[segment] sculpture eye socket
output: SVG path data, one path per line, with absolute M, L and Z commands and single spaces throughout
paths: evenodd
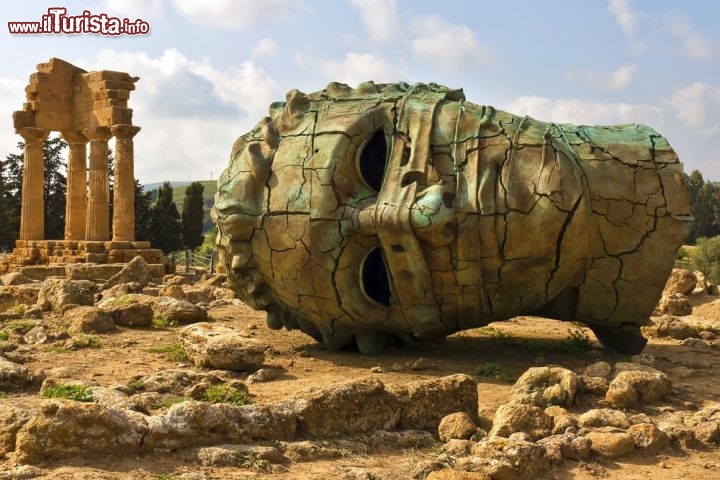
M 366 184 L 376 192 L 380 191 L 385 172 L 387 165 L 387 141 L 383 130 L 379 130 L 373 136 L 364 146 L 358 160 L 359 172 L 362 179 Z
M 384 306 L 389 306 L 391 293 L 390 288 L 390 282 L 381 247 L 376 247 L 368 253 L 363 262 L 361 268 L 361 280 L 362 290 L 365 295 L 372 300 Z

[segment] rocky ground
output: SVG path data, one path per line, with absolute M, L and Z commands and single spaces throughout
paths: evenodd
M 249 309 L 224 287 L 222 276 L 176 275 L 154 280 L 140 260 L 109 279 L 75 272 L 72 280 L 53 278 L 40 282 L 13 273 L 0 278 L 0 380 L 0 479 L 47 478 L 100 479 L 240 479 L 249 478 L 332 479 L 629 479 L 720 478 L 720 382 L 714 374 L 720 356 L 720 300 L 714 288 L 686 271 L 675 271 L 651 324 L 643 329 L 650 341 L 643 354 L 629 358 L 603 350 L 586 327 L 527 316 L 452 335 L 440 346 L 391 348 L 381 356 L 367 357 L 352 351 L 328 352 L 302 333 L 267 329 L 264 314 Z

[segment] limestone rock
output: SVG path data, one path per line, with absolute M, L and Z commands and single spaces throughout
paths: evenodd
M 583 375 L 591 377 L 599 377 L 607 379 L 610 379 L 613 369 L 609 363 L 602 361 L 589 365 L 583 371 Z
M 426 478 L 426 480 L 492 480 L 489 474 L 481 472 L 463 471 L 454 470 L 454 469 L 445 468 L 441 470 L 430 472 Z
M 608 458 L 617 458 L 629 454 L 635 447 L 635 442 L 633 437 L 629 434 L 623 431 L 618 430 L 612 427 L 603 427 L 585 434 L 585 438 L 591 441 L 591 451 L 601 456 Z
M 465 412 L 457 412 L 443 417 L 438 427 L 438 435 L 441 441 L 446 442 L 452 439 L 458 439 L 467 440 L 475 433 L 477 426 L 471 417 Z
M 398 427 L 405 430 L 418 429 L 422 430 L 435 431 L 442 418 L 450 413 L 465 412 L 473 418 L 476 416 L 478 400 L 477 393 L 477 383 L 469 376 L 461 373 L 429 380 L 424 380 L 412 382 L 402 385 L 394 385 L 387 388 L 395 395 L 399 402 L 400 412 Z
M 200 372 L 190 369 L 166 369 L 147 375 L 137 375 L 131 378 L 131 384 L 140 386 L 144 392 L 171 393 L 177 395 L 181 395 L 189 388 L 200 383 L 208 385 L 215 385 L 223 383 L 222 379 L 211 372 Z M 120 390 L 127 394 L 132 394 L 135 389 L 129 386 L 117 386 Z
M 49 337 L 48 331 L 46 327 L 40 325 L 33 328 L 26 333 L 23 337 L 23 341 L 28 344 L 34 345 L 46 343 L 48 341 Z
M 694 271 L 693 274 L 696 279 L 696 284 L 693 293 L 707 293 L 709 285 L 704 273 L 700 271 Z
M 38 295 L 37 304 L 43 311 L 52 310 L 58 311 L 67 305 L 74 305 L 89 306 L 94 304 L 95 285 L 92 281 L 81 280 L 47 279 L 42 282 Z
M 614 372 L 613 377 L 614 379 L 620 372 L 637 371 L 651 373 L 662 373 L 661 371 L 651 366 L 642 363 L 632 362 L 617 362 L 614 367 L 613 372 Z
M 17 433 L 16 440 L 15 460 L 21 463 L 35 464 L 55 459 L 60 459 L 82 454 L 100 454 L 133 455 L 140 453 L 142 437 L 148 429 L 141 414 L 105 408 L 99 404 L 57 400 L 44 403 L 40 411 L 27 422 Z
M 577 428 L 577 421 L 574 415 L 563 408 L 558 406 L 550 406 L 544 410 L 544 413 L 552 418 L 553 422 L 552 434 L 558 434 L 566 432 L 570 428 Z
M 97 307 L 89 306 L 85 306 L 70 309 L 66 311 L 63 316 L 64 321 L 69 323 L 68 332 L 73 333 L 106 333 L 112 331 L 116 328 L 110 316 L 105 312 Z
M 223 444 L 209 447 L 202 447 L 198 448 L 193 452 L 199 464 L 205 466 L 225 467 L 226 466 L 234 467 L 246 465 L 252 465 L 259 461 L 268 464 L 282 464 L 287 462 L 287 458 L 275 447 L 257 445 L 245 445 Z
M 339 458 L 343 452 L 335 446 L 326 442 L 306 440 L 305 441 L 287 442 L 282 442 L 280 446 L 282 450 L 282 454 L 290 460 L 296 462 L 304 462 L 325 459 L 332 459 Z
M 582 375 L 578 376 L 581 391 L 595 395 L 604 396 L 607 391 L 609 387 L 609 383 L 607 379 L 602 377 Z
M 706 444 L 712 445 L 717 443 L 720 438 L 720 425 L 715 421 L 702 421 L 693 426 L 694 435 L 697 440 Z
M 663 290 L 663 295 L 671 295 L 676 294 L 689 295 L 696 286 L 697 280 L 694 274 L 688 270 L 682 269 L 674 268 L 670 274 L 670 275 Z
M 20 272 L 11 272 L 0 276 L 0 285 L 10 286 L 13 285 L 19 285 L 28 284 L 34 281 L 25 275 Z
M 261 383 L 271 381 L 281 376 L 283 372 L 283 370 L 279 368 L 262 368 L 247 377 L 246 383 L 250 384 L 255 383 Z
M 534 405 L 530 405 L 513 403 L 507 403 L 499 407 L 495 414 L 489 436 L 497 436 L 506 437 L 515 432 L 524 432 L 530 435 L 533 439 L 537 439 L 548 436 L 552 430 L 553 425 L 553 421 L 551 417 L 544 413 L 542 409 Z
M 153 311 L 152 307 L 146 304 L 138 303 L 121 303 L 102 310 L 108 312 L 115 325 L 129 327 L 146 327 L 152 325 Z
M 296 414 L 283 405 L 277 404 L 236 406 L 220 403 L 216 404 L 194 401 L 187 401 L 172 406 L 163 416 L 148 417 L 148 431 L 144 439 L 143 447 L 149 451 L 156 449 L 176 449 L 225 443 L 245 443 L 255 440 L 293 440 L 296 430 Z
M 688 323 L 681 319 L 670 315 L 666 315 L 654 320 L 655 330 L 655 335 L 658 337 L 667 337 L 679 340 L 683 340 L 687 338 L 699 338 L 698 332 L 693 329 Z
M 400 421 L 400 403 L 396 396 L 386 390 L 382 382 L 373 377 L 367 377 L 321 387 L 314 387 L 301 391 L 289 400 L 289 405 L 298 417 L 298 433 L 310 437 L 328 437 L 360 433 L 378 430 L 392 430 Z
M 28 409 L 16 407 L 8 404 L 0 403 L 0 452 L 3 454 L 11 452 L 15 449 L 16 438 L 16 434 L 29 419 L 32 415 L 32 411 Z
M 561 459 L 585 460 L 589 457 L 591 443 L 590 439 L 573 434 L 567 433 L 562 434 L 558 434 L 543 438 L 537 441 L 537 444 L 544 447 L 548 458 L 554 463 L 560 463 Z
M 692 312 L 692 307 L 687 296 L 680 293 L 675 293 L 668 295 L 663 295 L 653 313 L 654 316 L 667 315 L 681 316 L 690 315 Z
M 652 452 L 656 452 L 669 445 L 670 441 L 666 433 L 657 428 L 658 427 L 651 423 L 640 423 L 632 425 L 628 428 L 627 432 L 633 439 L 637 448 L 642 448 Z
M 185 293 L 182 287 L 178 284 L 166 284 L 161 287 L 157 295 L 163 297 L 161 296 L 171 297 L 176 299 L 181 300 L 185 299 Z M 191 303 L 196 303 L 195 301 Z
M 199 322 L 203 322 L 207 320 L 207 312 L 201 308 L 185 300 L 180 300 L 170 297 L 158 297 L 152 304 L 153 313 L 155 317 L 162 318 L 171 324 L 187 324 Z
M 201 322 L 183 328 L 179 333 L 178 340 L 192 362 L 199 367 L 243 371 L 262 365 L 267 346 L 254 339 L 244 336 L 241 332 L 226 326 L 205 322 Z
M 581 415 L 577 418 L 578 426 L 588 428 L 606 427 L 608 426 L 620 428 L 627 428 L 630 426 L 630 422 L 626 414 L 623 411 L 604 408 L 599 409 L 591 409 Z
M 4 357 L 0 356 L 0 391 L 12 391 L 24 388 L 26 386 L 31 382 L 31 377 L 26 367 L 25 366 L 11 361 Z
M 472 456 L 469 460 L 469 465 L 463 465 L 462 459 L 456 463 L 455 468 L 479 471 L 488 475 L 494 480 L 531 480 L 539 477 L 543 472 L 549 468 L 550 463 L 543 447 L 534 443 L 521 441 L 512 441 L 506 438 L 490 436 L 474 445 L 472 449 Z
M 31 284 L 15 285 L 0 287 L 0 303 L 11 304 L 15 304 L 34 305 L 37 301 L 41 284 L 31 283 Z
M 444 444 L 441 448 L 443 452 L 455 457 L 460 457 L 464 456 L 469 455 L 471 449 L 475 442 L 468 440 L 455 439 L 451 439 Z
M 119 284 L 132 282 L 136 282 L 144 286 L 152 281 L 152 269 L 141 256 L 136 256 L 121 270 L 116 274 L 109 278 L 102 286 L 99 290 L 105 290 Z
M 544 407 L 549 404 L 556 405 L 571 405 L 579 385 L 579 381 L 576 374 L 570 370 L 559 367 L 533 367 L 524 372 L 516 382 L 512 390 L 512 402 L 526 403 Z
M 617 408 L 630 408 L 640 404 L 648 404 L 663 399 L 672 393 L 672 383 L 669 377 L 661 372 L 654 373 L 639 371 L 625 371 L 619 373 L 610 384 L 605 397 L 607 403 Z
M 437 443 L 432 433 L 420 430 L 405 430 L 397 432 L 393 432 L 382 430 L 378 430 L 365 437 L 369 446 L 375 450 L 380 450 L 387 449 L 398 450 L 416 448 L 422 448 L 434 445 Z

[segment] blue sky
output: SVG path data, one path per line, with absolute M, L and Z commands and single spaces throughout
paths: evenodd
M 13 132 L 11 114 L 22 107 L 25 86 L 36 64 L 57 56 L 87 70 L 103 69 L 124 71 L 141 78 L 130 100 L 135 123 L 143 128 L 135 138 L 136 175 L 143 182 L 216 178 L 227 165 L 233 140 L 251 129 L 267 112 L 267 107 L 294 87 L 306 92 L 321 90 L 331 80 L 355 85 L 366 80 L 381 82 L 433 82 L 464 89 L 469 101 L 544 120 L 585 124 L 646 123 L 668 138 L 688 171 L 699 169 L 707 179 L 720 179 L 720 2 L 705 0 L 503 0 L 432 1 L 420 0 L 105 0 L 5 2 L 1 14 L 3 27 L 9 21 L 39 21 L 49 7 L 63 6 L 74 16 L 85 10 L 147 21 L 151 28 L 150 35 L 113 37 L 96 35 L 10 35 L 5 28 L 0 46 L 0 155 L 15 152 L 20 137 Z

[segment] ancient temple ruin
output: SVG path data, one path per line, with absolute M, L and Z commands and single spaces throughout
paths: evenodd
M 132 110 L 126 105 L 138 78 L 122 72 L 104 70 L 88 72 L 60 59 L 54 58 L 38 65 L 26 88 L 26 100 L 22 109 L 13 113 L 14 128 L 25 142 L 19 237 L 9 263 L 4 269 L 25 265 L 63 264 L 80 262 L 109 263 L 127 262 L 139 254 L 150 263 L 162 263 L 163 255 L 159 249 L 152 249 L 148 241 L 135 241 L 134 184 L 134 155 L 133 138 L 141 128 L 132 124 Z M 69 146 L 67 165 L 67 191 L 64 239 L 46 239 L 44 232 L 44 202 L 43 193 L 44 173 L 43 142 L 52 131 L 59 132 Z M 109 152 L 108 141 L 115 136 L 115 151 L 112 225 L 111 228 L 108 162 Z M 89 142 L 89 165 L 86 163 Z

